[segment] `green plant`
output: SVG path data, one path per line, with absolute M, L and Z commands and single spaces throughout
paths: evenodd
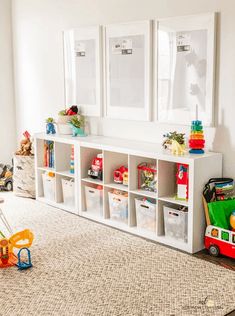
M 62 110 L 60 111 L 59 111 L 58 115 L 61 116 L 65 116 L 66 114 L 66 110 Z
M 46 123 L 54 123 L 54 119 L 51 117 L 50 117 L 46 119 Z
M 74 127 L 79 128 L 84 127 L 85 120 L 83 116 L 80 115 L 80 116 L 79 120 L 77 116 L 73 116 L 70 121 L 70 122 Z
M 168 140 L 172 141 L 173 140 L 177 141 L 178 143 L 182 145 L 183 144 L 185 143 L 185 138 L 184 140 L 185 134 L 183 133 L 177 133 L 175 130 L 174 132 L 170 132 L 162 136 L 164 136 Z

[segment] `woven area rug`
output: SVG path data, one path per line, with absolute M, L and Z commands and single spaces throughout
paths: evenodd
M 4 194 L 5 200 L 4 211 L 15 232 L 28 227 L 35 232 L 35 241 L 31 249 L 33 265 L 32 269 L 19 272 L 16 267 L 0 270 L 0 315 L 8 316 L 27 315 L 105 315 L 109 316 L 116 315 L 164 315 L 169 316 L 188 315 L 206 315 L 210 316 L 223 315 L 235 309 L 235 276 L 234 272 L 212 264 L 194 257 L 93 222 L 28 199 L 17 198 L 10 194 Z

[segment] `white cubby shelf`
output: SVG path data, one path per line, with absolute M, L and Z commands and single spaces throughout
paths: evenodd
M 187 154 L 183 156 L 175 156 L 164 151 L 159 144 L 126 140 L 101 136 L 89 136 L 81 138 L 63 135 L 48 135 L 44 133 L 35 134 L 36 200 L 75 214 L 148 239 L 190 253 L 195 253 L 204 248 L 205 219 L 202 202 L 202 190 L 208 179 L 222 176 L 222 153 L 207 152 L 202 155 L 195 155 Z M 188 210 L 188 226 L 187 241 L 181 241 L 165 235 L 163 206 L 186 206 Z M 156 231 L 148 231 L 137 227 L 135 203 L 135 198 L 144 198 L 153 200 L 156 204 Z M 122 190 L 128 194 L 128 218 L 126 222 L 120 222 L 110 218 L 109 194 L 113 189 Z M 157 170 L 157 193 L 138 189 L 138 178 L 137 165 L 144 162 L 155 165 Z M 188 201 L 176 200 L 176 163 L 189 164 L 189 192 Z M 55 200 L 45 199 L 44 194 L 42 176 L 46 171 L 53 171 L 55 175 Z M 74 180 L 74 189 L 75 203 L 73 207 L 64 204 L 61 183 L 62 178 Z M 94 157 L 103 153 L 103 180 L 88 178 L 88 170 Z M 45 140 L 54 141 L 54 169 L 43 167 L 43 145 Z M 100 190 L 96 195 L 99 202 L 99 193 L 102 203 L 97 202 L 97 208 L 98 212 L 87 211 L 86 194 L 85 186 Z M 128 186 L 113 182 L 113 171 L 123 165 L 128 168 Z M 72 144 L 74 148 L 74 174 L 69 173 Z

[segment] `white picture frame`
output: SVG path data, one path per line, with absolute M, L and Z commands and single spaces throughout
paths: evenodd
M 154 39 L 154 104 L 155 120 L 159 122 L 186 125 L 190 125 L 191 121 L 196 119 L 196 108 L 198 108 L 198 119 L 203 121 L 204 126 L 214 126 L 214 92 L 215 70 L 215 56 L 216 34 L 215 30 L 216 22 L 216 13 L 201 14 L 189 16 L 175 17 L 155 20 Z
M 102 116 L 102 71 L 103 67 L 102 60 L 102 26 L 92 26 L 90 27 L 81 27 L 64 31 L 63 35 L 64 43 L 64 71 L 65 93 L 65 105 L 68 107 L 74 104 L 78 106 L 84 115 L 89 116 Z
M 104 69 L 105 77 L 105 116 L 109 118 L 132 120 L 149 121 L 151 117 L 151 110 L 150 112 L 152 85 L 151 79 L 152 35 L 152 21 L 139 21 L 134 22 L 106 25 L 104 29 L 105 61 Z M 137 72 L 136 76 L 134 71 Z

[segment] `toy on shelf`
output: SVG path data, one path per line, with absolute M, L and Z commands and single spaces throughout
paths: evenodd
M 188 181 L 188 170 L 189 166 L 187 164 L 177 163 L 177 171 L 176 178 L 177 188 L 177 192 L 176 199 L 181 200 L 188 200 Z
M 103 178 L 103 155 L 101 154 L 97 154 L 97 156 L 92 160 L 92 164 L 88 171 L 88 176 L 94 179 L 97 179 L 102 180 Z
M 25 247 L 21 249 L 20 250 L 18 253 L 17 258 L 18 256 L 18 260 L 17 264 L 16 264 L 19 270 L 24 270 L 32 267 L 31 256 L 30 250 L 27 248 Z M 21 255 L 22 251 L 26 251 L 27 255 L 27 257 L 28 261 L 22 261 L 21 259 Z
M 115 183 L 119 183 L 127 186 L 128 184 L 128 168 L 124 166 L 121 166 L 121 167 L 115 170 L 114 169 L 113 178 Z
M 56 133 L 54 124 L 55 122 L 53 118 L 51 117 L 50 117 L 46 119 L 46 134 L 54 134 Z
M 49 141 L 45 140 L 44 143 L 44 167 L 50 168 L 54 168 L 54 143 L 53 141 Z
M 59 134 L 70 135 L 72 134 L 72 129 L 70 125 L 68 124 L 71 120 L 72 118 L 76 118 L 80 116 L 79 111 L 77 105 L 73 105 L 70 107 L 60 111 L 58 114 L 57 126 Z
M 138 172 L 138 189 L 140 189 L 152 192 L 157 192 L 157 173 L 156 166 L 148 163 L 147 162 L 143 162 L 137 166 Z
M 74 174 L 74 145 L 72 145 L 71 148 L 70 164 L 70 173 L 73 174 Z
M 5 268 L 10 267 L 16 265 L 17 261 L 17 257 L 15 255 L 13 251 L 14 248 L 21 249 L 25 247 L 29 248 L 32 244 L 34 237 L 32 232 L 28 229 L 12 234 L 12 230 L 2 210 L 0 208 L 0 218 L 3 224 L 8 232 L 11 236 L 10 238 L 6 238 L 4 234 L 1 232 L 2 239 L 1 237 L 0 240 L 0 268 Z M 0 203 L 2 203 L 5 201 L 2 199 L 0 199 Z M 27 240 L 27 242 L 23 244 L 24 243 L 21 242 L 25 240 Z
M 170 132 L 166 134 L 163 135 L 164 139 L 164 140 L 162 145 L 164 149 L 170 150 L 173 155 L 183 155 L 185 152 L 185 134 L 181 133 L 177 133 L 175 130 L 174 132 Z
M 33 140 L 32 140 L 31 136 L 28 131 L 25 131 L 23 134 L 24 138 L 20 143 L 20 149 L 15 153 L 16 155 L 27 156 L 33 156 L 34 154 L 33 144 Z
M 204 149 L 205 143 L 203 129 L 202 122 L 198 120 L 194 121 L 192 121 L 190 137 L 189 142 L 189 149 L 190 147 L 189 153 L 194 154 L 202 154 L 204 153 Z
M 0 164 L 0 190 L 11 191 L 12 191 L 13 187 L 13 167 L 9 165 Z
M 84 137 L 86 136 L 84 129 L 85 125 L 85 121 L 84 116 L 80 115 L 75 115 L 77 116 L 72 116 L 72 117 L 68 123 L 68 124 L 72 129 L 72 136 L 75 137 L 77 136 Z

